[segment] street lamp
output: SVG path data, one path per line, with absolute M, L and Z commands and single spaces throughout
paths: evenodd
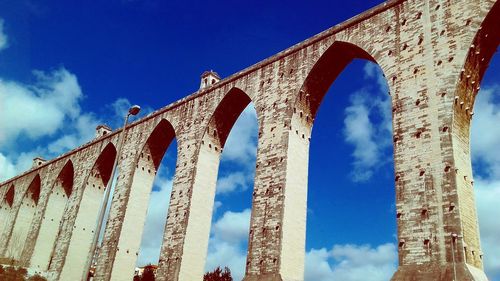
M 96 223 L 96 227 L 94 231 L 94 235 L 89 254 L 83 274 L 82 281 L 87 281 L 90 269 L 97 245 L 99 237 L 100 232 L 104 221 L 104 217 L 107 207 L 110 195 L 113 180 L 115 176 L 117 167 L 118 159 L 120 158 L 122 147 L 124 143 L 125 139 L 125 132 L 129 117 L 132 115 L 137 115 L 140 110 L 140 106 L 136 105 L 132 105 L 129 109 L 125 119 L 123 127 L 119 135 L 118 147 L 112 170 L 112 173 L 110 178 L 105 189 L 104 198 L 101 205 L 98 218 Z

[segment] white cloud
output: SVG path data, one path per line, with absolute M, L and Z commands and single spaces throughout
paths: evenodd
M 390 97 L 387 93 L 387 84 L 379 67 L 375 64 L 371 63 L 366 63 L 364 69 L 365 75 L 365 79 L 372 80 L 376 80 L 377 86 L 377 90 L 371 91 L 367 90 L 371 88 L 364 88 L 352 94 L 350 101 L 350 105 L 345 109 L 344 130 L 345 141 L 354 146 L 353 157 L 353 166 L 352 179 L 356 182 L 363 182 L 369 180 L 372 176 L 375 170 L 388 161 L 388 155 L 387 150 L 391 145 L 392 120 L 391 111 L 391 104 Z
M 0 78 L 0 99 L 2 102 L 0 105 L 0 120 L 4 120 L 0 123 L 0 146 L 11 146 L 14 141 L 21 135 L 33 140 L 54 134 L 57 130 L 63 127 L 66 118 L 73 119 L 78 117 L 80 113 L 80 107 L 78 103 L 82 97 L 82 93 L 75 75 L 70 73 L 66 69 L 62 68 L 49 73 L 44 73 L 40 71 L 33 72 L 36 78 L 36 83 L 33 85 L 25 85 L 11 81 L 6 81 Z
M 8 47 L 8 38 L 4 31 L 4 21 L 1 17 L 0 20 L 0 51 Z
M 334 245 L 332 250 L 328 251 L 324 248 L 320 249 L 311 249 L 306 255 L 305 281 L 365 281 L 369 275 L 369 281 L 390 280 L 397 267 L 397 250 L 394 244 L 388 243 L 373 248 L 368 245 Z
M 241 114 L 235 123 L 229 135 L 224 148 L 222 161 L 231 161 L 231 162 L 246 166 L 251 166 L 248 168 L 254 168 L 255 164 L 255 158 L 257 146 L 258 125 L 256 113 L 253 104 L 249 104 Z
M 234 212 L 228 211 L 223 214 L 222 217 L 213 224 L 211 233 L 211 237 L 209 241 L 209 249 L 205 267 L 205 271 L 210 271 L 219 266 L 223 267 L 227 266 L 230 268 L 234 280 L 242 280 L 244 275 L 246 259 L 246 243 L 248 238 L 251 209 L 246 209 L 241 212 Z
M 242 172 L 236 171 L 238 172 L 232 172 L 219 178 L 218 177 L 216 190 L 217 194 L 228 193 L 238 190 L 243 191 L 249 188 L 249 182 L 252 178 L 253 173 L 250 173 L 246 171 Z
M 473 165 L 475 176 L 475 187 L 476 203 L 478 212 L 482 249 L 484 253 L 484 266 L 487 276 L 492 280 L 500 280 L 500 246 L 498 242 L 498 237 L 500 237 L 500 225 L 497 220 L 500 215 L 500 180 L 500 153 L 496 153 L 500 144 L 500 131 L 492 128 L 497 128 L 500 123 L 500 105 L 494 97 L 500 94 L 500 85 L 485 86 L 478 95 L 476 99 L 476 103 L 474 107 L 475 114 L 472 122 L 471 135 L 471 149 Z
M 489 177 L 500 178 L 500 153 L 491 153 L 497 151 L 500 146 L 500 130 L 497 129 L 500 123 L 500 104 L 495 102 L 494 98 L 500 94 L 500 85 L 495 85 L 490 87 L 484 87 L 477 96 L 474 108 L 475 115 L 472 120 L 471 137 L 471 152 L 474 163 L 481 164 L 485 164 L 486 171 L 481 171 L 481 172 L 489 175 Z

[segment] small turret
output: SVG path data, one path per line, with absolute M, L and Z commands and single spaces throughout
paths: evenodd
M 41 166 L 48 161 L 40 157 L 35 157 L 33 160 L 32 168 L 36 168 Z
M 106 125 L 102 124 L 96 127 L 96 136 L 94 137 L 98 138 L 106 135 L 112 132 L 111 128 Z
M 201 76 L 200 90 L 203 89 L 204 89 L 213 85 L 221 80 L 218 74 L 212 70 L 208 71 L 205 71 Z

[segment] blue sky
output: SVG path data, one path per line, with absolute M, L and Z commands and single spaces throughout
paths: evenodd
M 39 155 L 52 158 L 93 138 L 95 125 L 105 123 L 115 128 L 120 127 L 123 114 L 132 102 L 143 106 L 142 114 L 158 109 L 198 90 L 200 73 L 212 68 L 225 77 L 351 17 L 381 2 L 377 1 L 332 2 L 328 1 L 278 3 L 266 1 L 205 3 L 193 1 L 120 0 L 100 1 L 84 4 L 74 1 L 21 1 L 7 0 L 0 3 L 0 181 L 30 168 L 32 158 Z M 306 281 L 339 280 L 388 280 L 397 266 L 395 211 L 391 134 L 390 103 L 384 80 L 377 65 L 355 60 L 334 83 L 321 106 L 314 125 L 310 151 L 306 270 Z M 225 148 L 219 174 L 207 264 L 207 270 L 219 265 L 229 265 L 236 277 L 240 279 L 244 271 L 256 147 L 257 124 L 253 107 L 249 106 L 242 114 L 232 131 Z M 486 270 L 491 280 L 500 281 L 500 224 L 495 220 L 500 214 L 500 130 L 494 130 L 500 123 L 500 58 L 496 55 L 484 80 L 476 106 L 472 134 L 472 145 L 476 192 Z M 138 264 L 156 263 L 172 179 L 175 172 L 175 143 L 164 158 L 154 187 Z

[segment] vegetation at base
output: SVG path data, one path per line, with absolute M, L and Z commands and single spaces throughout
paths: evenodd
M 155 275 L 153 267 L 150 265 L 144 267 L 144 270 L 141 276 L 136 275 L 135 277 L 134 275 L 133 281 L 155 281 Z
M 30 276 L 32 277 L 27 278 L 27 273 L 26 269 L 22 268 L 8 267 L 4 267 L 0 264 L 0 280 L 5 281 L 46 281 L 46 279 L 38 275 Z
M 223 268 L 225 269 L 223 271 L 220 267 L 216 267 L 212 272 L 206 272 L 203 278 L 203 281 L 231 281 L 233 280 L 230 269 L 227 267 Z

